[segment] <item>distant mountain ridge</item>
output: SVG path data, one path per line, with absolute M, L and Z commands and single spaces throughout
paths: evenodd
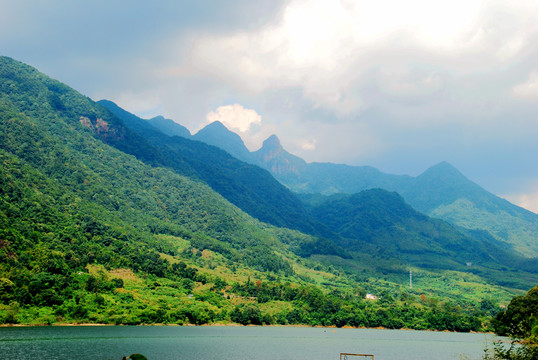
M 285 150 L 276 135 L 272 135 L 265 141 L 260 149 L 249 154 L 256 156 L 254 160 L 244 150 L 248 151 L 241 140 L 233 144 L 223 141 L 219 143 L 220 138 L 232 139 L 231 132 L 223 126 L 218 129 L 218 136 L 214 136 L 211 144 L 231 153 L 233 151 L 241 160 L 261 166 L 271 172 L 275 178 L 292 190 L 298 193 L 316 193 L 328 195 L 339 193 L 353 194 L 368 189 L 379 188 L 400 193 L 406 201 L 416 209 L 428 215 L 445 220 L 464 229 L 487 231 L 496 239 L 504 243 L 524 256 L 531 257 L 538 257 L 538 215 L 515 205 L 488 192 L 467 178 L 453 166 L 445 161 L 431 167 L 417 177 L 387 174 L 369 166 L 354 166 L 330 163 L 309 163 Z M 234 148 L 243 148 L 240 154 Z
M 266 170 L 238 160 L 215 146 L 178 136 L 167 136 L 155 128 L 148 122 L 121 108 L 111 101 L 103 100 L 97 102 L 107 109 L 124 122 L 126 126 L 151 145 L 162 166 L 170 167 L 181 174 L 198 178 L 205 182 L 221 195 L 250 215 L 262 221 L 278 226 L 299 230 L 306 233 L 320 235 L 328 235 L 328 231 L 318 224 L 313 224 L 308 216 L 302 203 L 292 192 L 276 180 Z
M 158 116 L 148 120 L 149 123 L 154 127 L 158 129 L 165 134 L 169 136 L 179 136 L 187 138 L 191 138 L 191 134 L 189 130 L 185 127 L 177 123 L 170 119 L 167 119 L 162 116 Z
M 155 146 L 163 164 L 184 172 L 184 164 L 216 191 L 248 213 L 274 225 L 297 229 L 311 235 L 322 236 L 297 252 L 304 255 L 316 254 L 331 254 L 349 258 L 345 250 L 361 253 L 361 246 L 366 245 L 365 251 L 375 254 L 381 251 L 394 259 L 399 259 L 421 266 L 431 267 L 462 268 L 465 258 L 479 257 L 481 265 L 490 267 L 514 256 L 501 250 L 498 244 L 483 236 L 474 240 L 441 221 L 417 213 L 400 197 L 386 196 L 387 190 L 372 191 L 366 196 L 363 191 L 355 197 L 364 201 L 358 208 L 348 207 L 350 211 L 360 211 L 362 215 L 355 217 L 341 216 L 342 226 L 326 221 L 332 212 L 332 208 L 341 208 L 343 203 L 333 203 L 331 199 L 323 198 L 321 202 L 333 205 L 313 207 L 311 203 L 305 201 L 304 205 L 282 186 L 274 186 L 278 182 L 256 166 L 248 165 L 230 156 L 232 151 L 248 157 L 255 163 L 262 162 L 274 167 L 274 171 L 278 171 L 299 176 L 308 169 L 309 164 L 284 150 L 277 136 L 270 136 L 259 151 L 249 153 L 238 135 L 230 131 L 219 121 L 211 123 L 189 139 L 182 137 L 165 135 L 152 126 L 150 121 L 139 118 L 109 101 L 103 99 L 100 103 L 125 122 L 127 126 Z M 225 144 L 229 154 L 194 139 L 204 139 L 215 144 Z M 365 242 L 364 231 L 345 232 L 345 228 L 369 228 L 371 240 Z M 389 212 L 383 212 L 376 216 L 381 222 L 368 223 L 372 216 L 369 212 L 392 208 Z M 391 210 L 412 217 L 409 219 L 391 218 Z M 379 171 L 369 166 L 359 170 L 380 175 Z M 352 167 L 330 164 L 319 164 L 325 166 L 357 170 Z M 431 242 L 436 243 L 435 250 L 424 252 Z M 397 250 L 402 246 L 410 249 L 409 255 Z M 410 219 L 419 216 L 420 222 Z M 407 241 L 407 245 L 395 245 Z M 489 243 L 489 248 L 480 244 Z
M 437 268 L 468 271 L 466 263 L 473 263 L 481 269 L 491 269 L 484 272 L 484 276 L 491 277 L 491 270 L 513 258 L 515 263 L 520 261 L 517 257 L 493 244 L 488 244 L 487 237 L 474 240 L 441 220 L 433 219 L 414 210 L 398 194 L 391 194 L 384 190 L 378 189 L 349 196 L 352 202 L 348 203 L 336 194 L 337 200 L 324 197 L 320 204 L 314 206 L 311 202 L 305 201 L 305 207 L 296 207 L 295 213 L 285 210 L 291 218 L 281 217 L 284 226 L 300 229 L 297 225 L 299 221 L 311 227 L 301 227 L 307 234 L 328 236 L 330 240 L 322 237 L 303 246 L 297 253 L 306 256 L 317 254 L 335 255 L 352 260 L 357 256 L 375 257 L 382 256 L 392 261 L 399 261 L 424 268 Z M 243 181 L 243 175 L 237 173 L 221 176 L 218 169 L 222 162 L 233 164 L 236 159 L 216 156 L 219 152 L 209 156 L 203 155 L 211 152 L 211 146 L 204 145 L 197 141 L 157 133 L 148 129 L 148 121 L 136 117 L 109 101 L 99 101 L 125 122 L 127 126 L 137 132 L 155 146 L 173 151 L 166 154 L 164 158 L 182 158 L 198 172 L 203 168 L 202 178 L 218 192 L 222 190 L 216 180 L 231 184 Z M 288 153 L 283 149 L 277 137 L 273 136 L 266 140 L 262 150 L 253 154 L 263 159 L 285 158 L 295 160 L 288 162 L 291 170 L 308 165 L 303 160 Z M 285 205 L 282 198 L 276 197 L 268 191 L 261 202 L 257 195 L 247 190 L 243 195 L 257 200 L 260 209 L 266 208 L 267 201 L 281 208 Z M 236 135 L 230 133 L 221 122 L 215 122 L 205 130 L 213 136 L 213 140 L 218 139 L 220 133 L 224 139 L 241 139 Z M 256 179 L 254 171 L 244 176 L 251 181 L 259 184 L 259 189 L 263 189 L 267 183 L 263 178 Z M 234 199 L 235 195 L 223 193 L 244 210 L 250 212 L 250 208 Z M 335 218 L 332 214 L 339 209 L 341 213 Z
M 338 203 L 332 199 L 324 197 L 318 202 L 326 205 L 313 206 L 309 201 L 305 202 L 311 214 L 309 223 L 324 227 L 323 233 L 327 235 L 344 249 L 360 252 L 361 246 L 366 246 L 365 251 L 376 253 L 382 249 L 393 258 L 401 258 L 418 265 L 427 267 L 444 266 L 448 268 L 461 267 L 468 261 L 461 260 L 476 257 L 482 264 L 503 263 L 509 259 L 521 262 L 507 251 L 511 248 L 488 236 L 478 236 L 475 241 L 463 234 L 441 221 L 418 215 L 414 209 L 410 211 L 401 209 L 412 209 L 402 198 L 386 196 L 384 191 L 378 190 L 365 195 L 364 190 L 352 198 L 363 201 L 359 208 L 349 207 L 347 211 L 353 212 L 359 209 L 366 212 L 357 217 L 339 216 L 338 220 L 344 221 L 341 225 L 328 221 L 334 208 L 342 208 L 342 197 Z M 220 144 L 227 149 L 255 163 L 264 163 L 274 172 L 286 173 L 299 177 L 305 172 L 320 169 L 328 169 L 331 174 L 352 179 L 358 173 L 367 174 L 370 178 L 363 176 L 374 187 L 378 178 L 382 179 L 383 173 L 372 167 L 356 167 L 334 164 L 308 164 L 302 159 L 287 152 L 282 146 L 277 136 L 270 136 L 258 151 L 250 153 L 238 135 L 230 131 L 221 122 L 214 122 L 201 130 L 191 138 L 205 139 L 213 144 Z M 100 101 L 121 118 L 125 118 L 127 125 L 132 128 L 145 129 L 148 121 L 137 118 L 136 123 L 131 123 L 132 116 L 125 116 L 124 110 L 109 102 Z M 386 209 L 394 207 L 391 211 L 401 211 L 412 218 L 406 220 L 391 218 L 390 212 L 377 216 L 382 222 L 368 223 L 372 216 L 369 211 L 375 212 L 382 208 Z M 399 180 L 410 184 L 413 177 L 401 176 L 389 176 L 385 183 L 390 184 Z M 149 141 L 155 144 L 181 141 L 176 137 L 166 139 L 161 136 Z M 448 164 L 441 164 L 439 167 L 463 176 Z M 364 228 L 369 228 L 371 241 L 365 241 Z M 330 242 L 323 245 L 319 243 L 323 251 L 330 251 Z M 193 153 L 189 157 L 191 162 L 201 156 Z M 189 142 L 183 146 L 197 146 L 187 140 L 180 140 Z M 344 174 L 332 169 L 346 169 Z M 145 130 L 144 135 L 147 139 L 150 132 Z M 302 228 L 311 234 L 317 234 L 311 230 Z M 358 231 L 348 232 L 352 227 Z M 212 178 L 206 178 L 211 184 Z M 529 264 L 523 266 L 528 269 Z M 188 150 L 183 148 L 183 153 Z M 422 218 L 418 221 L 417 216 Z
M 196 140 L 215 146 L 224 150 L 234 157 L 240 160 L 253 164 L 258 165 L 255 160 L 254 156 L 250 153 L 244 144 L 240 136 L 230 131 L 219 121 L 215 121 L 205 127 L 192 136 L 192 140 Z
M 264 141 L 262 147 L 257 151 L 253 153 L 258 163 L 269 170 L 273 174 L 300 174 L 306 169 L 307 163 L 302 159 L 287 152 L 282 146 L 279 139 L 276 135 L 272 135 Z

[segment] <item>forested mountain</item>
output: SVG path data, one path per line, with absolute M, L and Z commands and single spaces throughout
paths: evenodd
M 477 240 L 466 236 L 444 221 L 431 218 L 413 209 L 399 194 L 380 189 L 371 189 L 355 194 L 336 194 L 331 196 L 313 195 L 303 195 L 303 199 L 311 206 L 311 212 L 315 220 L 321 222 L 341 236 L 340 245 L 350 251 L 359 252 L 381 253 L 385 256 L 428 268 L 464 269 L 473 265 L 480 265 L 494 269 L 500 264 L 509 266 L 520 260 L 514 254 L 500 248 L 491 242 Z
M 185 127 L 178 124 L 171 119 L 167 119 L 161 116 L 158 116 L 148 120 L 150 124 L 156 128 L 163 133 L 169 136 L 179 136 L 187 138 L 191 137 L 190 131 Z
M 3 159 L 2 166 L 3 255 L 16 262 L 49 261 L 56 251 L 73 251 L 79 244 L 100 249 L 79 254 L 87 260 L 77 259 L 83 268 L 88 262 L 88 256 L 101 257 L 106 264 L 128 264 L 134 255 L 121 250 L 124 246 L 146 247 L 156 233 L 196 238 L 201 248 L 215 246 L 237 261 L 251 261 L 259 267 L 274 264 L 290 269 L 280 257 L 273 254 L 273 248 L 278 249 L 280 241 L 263 225 L 248 216 L 205 185 L 169 170 L 144 164 L 131 156 L 104 144 L 100 138 L 116 145 L 123 139 L 138 139 L 105 109 L 66 86 L 49 78 L 29 67 L 8 58 L 0 58 L 2 62 L 0 142 Z M 19 250 L 40 251 L 38 259 L 14 256 Z M 266 262 L 252 252 L 263 248 L 269 257 Z M 309 239 L 291 232 L 286 235 L 288 243 L 294 239 Z M 140 142 L 142 149 L 152 148 Z M 238 253 L 244 251 L 250 254 L 243 256 Z M 49 247 L 50 253 L 41 251 Z M 162 244 L 150 251 L 158 250 Z
M 432 219 L 412 209 L 399 195 L 377 190 L 351 195 L 337 195 L 325 200 L 323 196 L 313 196 L 308 199 L 315 202 L 322 199 L 322 203 L 307 209 L 300 207 L 301 217 L 283 224 L 316 235 L 323 235 L 327 238 L 318 238 L 315 243 L 310 243 L 302 254 L 330 254 L 350 258 L 344 249 L 356 254 L 382 256 L 397 262 L 409 263 L 420 267 L 468 270 L 468 264 L 479 266 L 484 276 L 490 279 L 496 278 L 496 273 L 487 271 L 501 266 L 513 269 L 518 267 L 533 272 L 533 264 L 522 260 L 487 236 L 469 238 L 475 234 L 464 234 L 441 220 Z M 228 155 L 221 152 L 211 152 L 212 147 L 182 138 L 166 136 L 149 128 L 148 121 L 139 118 L 108 101 L 99 102 L 123 120 L 127 126 L 137 132 L 155 146 L 157 154 L 163 148 L 160 158 L 172 160 L 181 159 L 196 170 L 203 169 L 203 180 L 242 209 L 249 212 L 249 208 L 241 204 L 233 193 L 223 191 L 213 179 L 221 176 L 220 164 L 224 155 L 228 159 Z M 309 165 L 303 160 L 286 152 L 276 136 L 270 136 L 260 150 L 252 154 L 262 162 L 269 163 L 268 159 L 274 160 L 275 166 L 287 166 L 281 171 L 300 173 Z M 246 149 L 239 136 L 228 130 L 219 122 L 215 122 L 202 129 L 203 137 L 217 143 L 229 144 L 227 148 Z M 266 196 L 270 206 L 282 206 L 275 198 Z M 253 195 L 247 190 L 239 195 L 257 199 L 256 187 Z M 235 177 L 224 177 L 227 182 L 243 181 L 234 173 Z M 304 224 L 312 224 L 312 227 L 297 227 L 298 219 Z M 233 159 L 230 164 L 246 164 Z M 265 179 L 259 179 L 258 184 L 266 183 Z M 503 283 L 515 283 L 504 278 Z M 371 167 L 371 173 L 380 173 Z M 257 179 L 250 174 L 247 179 Z M 289 211 L 282 215 L 283 219 Z
M 407 186 L 403 186 L 397 191 L 416 209 L 434 217 L 440 218 L 466 229 L 476 229 L 488 231 L 495 239 L 503 242 L 524 256 L 531 257 L 538 257 L 538 215 L 511 203 L 488 192 L 475 183 L 468 179 L 450 164 L 444 162 L 432 167 L 416 178 Z
M 403 327 L 466 331 L 488 328 L 489 311 L 518 293 L 495 285 L 483 273 L 491 263 L 448 273 L 441 271 L 421 268 L 407 258 L 391 258 L 390 250 L 364 253 L 352 247 L 348 232 L 333 219 L 327 223 L 339 232 L 330 240 L 260 222 L 214 190 L 218 185 L 236 187 L 253 197 L 257 186 L 266 199 L 254 198 L 261 206 L 269 202 L 299 204 L 300 214 L 285 209 L 278 213 L 282 220 L 315 225 L 310 209 L 275 181 L 271 185 L 268 172 L 239 161 L 213 146 L 175 136 L 165 136 L 149 123 L 125 112 L 118 116 L 67 86 L 18 61 L 0 56 L 0 323 L 55 323 L 90 322 L 124 324 L 157 323 L 190 323 L 293 324 Z M 506 268 L 506 274 L 495 283 L 523 287 L 536 282 L 536 275 Z M 407 290 L 402 284 L 410 267 L 416 274 L 416 288 Z M 364 291 L 379 293 L 380 302 L 363 301 Z M 383 193 L 373 199 L 379 209 L 391 206 L 383 198 Z M 387 216 L 382 218 L 395 226 L 406 226 Z M 332 240 L 350 248 L 346 251 L 335 245 Z M 287 212 L 297 219 L 285 220 Z M 278 197 L 268 192 L 273 186 Z M 213 180 L 220 175 L 226 180 Z M 323 200 L 317 203 L 320 212 Z
M 298 230 L 311 234 L 332 237 L 331 232 L 322 225 L 312 221 L 306 212 L 303 204 L 292 192 L 278 182 L 265 170 L 258 167 L 238 160 L 219 148 L 196 141 L 177 136 L 168 136 L 155 129 L 148 121 L 141 119 L 121 108 L 112 102 L 103 100 L 98 103 L 105 107 L 124 122 L 127 127 L 133 131 L 151 146 L 151 152 L 158 155 L 160 165 L 172 168 L 180 174 L 196 177 L 203 181 L 228 200 L 246 212 L 260 220 L 274 225 Z M 335 248 L 331 253 L 336 253 L 340 251 Z
M 0 322 L 15 321 L 19 310 L 25 316 L 31 316 L 33 309 L 47 308 L 47 314 L 35 313 L 35 318 L 56 318 L 96 320 L 89 317 L 89 308 L 103 315 L 102 306 L 107 303 L 115 309 L 116 319 L 106 314 L 106 321 L 131 322 L 125 312 L 130 306 L 122 305 L 122 294 L 127 295 L 124 300 L 142 307 L 136 322 L 155 322 L 156 307 L 147 310 L 147 303 L 122 290 L 124 280 L 132 279 L 131 275 L 121 276 L 111 270 L 126 269 L 154 278 L 155 286 L 165 286 L 179 297 L 174 306 L 183 306 L 183 321 L 200 321 L 192 312 L 181 304 L 195 282 L 227 284 L 221 277 L 197 275 L 197 267 L 187 267 L 180 259 L 207 266 L 223 266 L 222 272 L 233 278 L 235 269 L 247 269 L 254 274 L 259 271 L 277 276 L 293 276 L 292 251 L 304 254 L 304 246 L 315 242 L 314 238 L 290 230 L 274 228 L 255 220 L 227 201 L 205 184 L 156 165 L 161 160 L 150 145 L 122 125 L 121 121 L 99 105 L 68 87 L 17 61 L 0 57 L 0 301 L 10 306 L 0 306 Z M 218 308 L 203 301 L 186 301 L 208 317 L 205 321 L 212 320 Z M 107 145 L 103 141 L 133 153 L 152 165 L 145 164 L 134 157 Z M 122 140 L 135 141 L 132 146 L 148 152 L 147 158 Z M 175 311 L 169 304 L 163 311 L 169 313 Z M 16 321 L 28 321 L 32 319 L 22 318 Z
M 254 161 L 243 155 L 242 160 L 260 165 L 268 170 L 282 183 L 297 193 L 328 195 L 338 193 L 353 194 L 367 189 L 380 188 L 390 191 L 396 191 L 414 208 L 430 216 L 445 220 L 463 229 L 486 231 L 493 239 L 516 251 L 521 255 L 532 258 L 538 256 L 538 215 L 510 203 L 488 192 L 467 178 L 451 165 L 445 162 L 433 166 L 417 177 L 387 174 L 368 166 L 353 166 L 329 163 L 309 163 L 285 150 L 276 136 L 272 135 L 265 141 L 260 149 L 252 153 L 256 157 Z M 232 147 L 228 142 L 222 144 L 212 140 L 212 144 L 226 150 Z M 236 147 L 242 144 L 236 143 Z

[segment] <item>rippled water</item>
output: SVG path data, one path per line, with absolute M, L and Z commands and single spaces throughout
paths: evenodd
M 216 360 L 273 360 L 278 359 L 339 360 L 339 352 L 353 353 L 374 354 L 375 360 L 394 359 L 408 360 L 433 359 L 464 359 L 479 360 L 487 341 L 491 343 L 493 337 L 489 335 L 396 330 L 271 327 L 201 327 L 145 326 L 133 327 L 83 326 L 79 327 L 44 327 L 0 328 L 0 359 L 107 359 L 118 360 L 133 353 L 143 353 L 150 360 L 162 359 L 181 360 L 185 359 Z

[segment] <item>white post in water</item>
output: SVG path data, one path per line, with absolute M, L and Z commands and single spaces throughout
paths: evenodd
M 412 273 L 411 269 L 409 273 L 410 281 L 410 289 L 414 288 L 412 286 Z

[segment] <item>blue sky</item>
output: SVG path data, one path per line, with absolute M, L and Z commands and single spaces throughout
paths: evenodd
M 374 166 L 385 172 L 416 175 L 438 162 L 448 161 L 484 188 L 538 213 L 538 4 L 535 0 L 395 1 L 300 0 L 276 1 L 142 1 L 0 0 L 0 53 L 25 62 L 66 83 L 95 100 L 108 99 L 143 117 L 164 115 L 195 131 L 218 118 L 240 135 L 251 150 L 257 149 L 268 135 L 277 134 L 285 148 L 309 161 L 325 161 Z

